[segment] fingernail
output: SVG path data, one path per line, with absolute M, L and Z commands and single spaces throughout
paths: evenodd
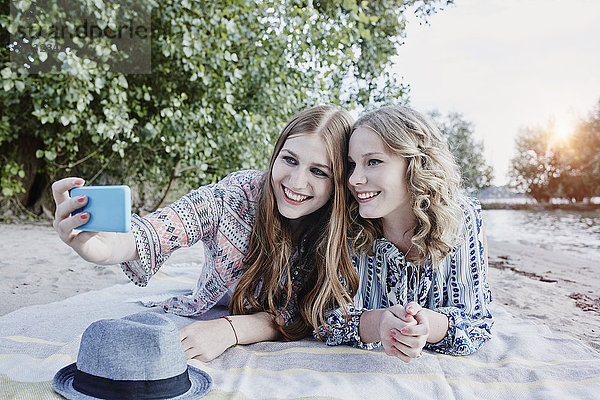
M 80 179 L 75 181 L 75 185 L 79 186 L 83 185 L 84 181 Z
M 404 318 L 406 319 L 410 319 L 412 316 L 412 314 L 409 314 L 407 313 Z
M 87 219 L 89 215 L 87 212 L 83 212 L 82 214 L 81 212 L 81 219 Z
M 413 308 L 411 307 L 409 307 L 405 310 L 407 310 L 407 312 L 412 314 L 413 312 Z
M 76 200 L 81 203 L 84 202 L 85 198 L 85 196 L 82 196 Z
M 395 330 L 390 330 L 390 335 L 393 337 L 396 335 Z
M 408 333 L 408 329 L 406 328 L 402 328 L 400 332 L 403 334 L 407 334 Z

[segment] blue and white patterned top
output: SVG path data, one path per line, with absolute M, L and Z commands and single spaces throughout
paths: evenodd
M 372 343 L 365 343 L 361 341 L 359 333 L 360 316 L 364 311 L 381 308 L 386 308 L 397 304 L 404 305 L 412 301 L 432 310 L 447 315 L 449 322 L 448 333 L 444 339 L 435 344 L 427 343 L 425 348 L 452 355 L 465 355 L 473 353 L 491 338 L 492 316 L 488 308 L 492 300 L 491 294 L 486 277 L 487 267 L 484 256 L 481 210 L 479 202 L 476 198 L 466 198 L 460 203 L 464 213 L 464 222 L 461 242 L 442 260 L 437 269 L 426 263 L 419 277 L 417 270 L 393 244 L 384 238 L 376 240 L 373 245 L 374 257 L 364 253 L 358 255 L 352 254 L 352 261 L 359 274 L 359 288 L 353 300 L 355 305 L 349 305 L 350 317 L 349 323 L 345 328 L 343 312 L 340 308 L 332 311 L 326 318 L 331 333 L 327 333 L 324 328 L 320 326 L 319 331 L 329 345 L 346 344 L 361 348 L 370 349 L 380 346 L 380 342 Z

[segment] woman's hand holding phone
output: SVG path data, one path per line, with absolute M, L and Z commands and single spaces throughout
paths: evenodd
M 76 229 L 89 221 L 90 214 L 86 212 L 71 214 L 86 205 L 89 199 L 86 195 L 71 197 L 68 192 L 74 188 L 83 186 L 85 180 L 73 177 L 60 180 L 52 185 L 53 196 L 56 204 L 54 227 L 62 240 L 76 251 L 81 257 L 87 261 L 99 264 L 114 264 L 138 258 L 134 237 L 131 231 L 126 233 L 78 231 Z

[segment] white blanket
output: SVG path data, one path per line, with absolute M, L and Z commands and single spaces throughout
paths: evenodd
M 329 347 L 320 342 L 309 339 L 291 343 L 269 342 L 232 348 L 210 363 L 191 362 L 213 376 L 213 388 L 205 398 L 261 399 L 266 398 L 294 399 L 299 398 L 373 399 L 399 397 L 411 399 L 561 399 L 570 398 L 585 399 L 600 398 L 600 354 L 576 339 L 551 333 L 548 328 L 512 317 L 502 306 L 493 305 L 492 311 L 496 320 L 493 339 L 478 352 L 467 357 L 453 357 L 425 351 L 423 357 L 408 364 L 377 351 L 366 351 L 345 346 Z M 104 318 L 117 318 L 146 309 L 139 301 L 164 299 L 172 295 L 189 292 L 198 275 L 199 264 L 165 265 L 145 289 L 132 284 L 118 285 L 106 289 L 81 294 L 60 302 L 23 308 L 0 318 L 0 399 L 34 399 L 59 398 L 51 389 L 51 381 L 55 373 L 64 366 L 76 361 L 80 336 L 91 322 Z M 227 312 L 224 308 L 216 308 L 201 318 L 214 318 Z M 190 323 L 192 319 L 169 315 L 180 326 Z M 163 312 L 155 307 L 152 312 Z

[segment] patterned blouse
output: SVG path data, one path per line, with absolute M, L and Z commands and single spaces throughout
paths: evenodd
M 146 286 L 149 280 L 161 267 L 173 251 L 181 247 L 189 247 L 202 240 L 205 250 L 205 262 L 196 286 L 191 296 L 183 296 L 173 297 L 164 301 L 145 303 L 149 306 L 160 306 L 165 311 L 184 316 L 190 316 L 200 314 L 210 309 L 237 283 L 246 269 L 242 262 L 249 249 L 250 236 L 255 219 L 256 207 L 259 195 L 263 173 L 259 171 L 240 171 L 231 174 L 219 182 L 198 188 L 170 205 L 142 218 L 134 214 L 132 220 L 132 231 L 134 235 L 139 256 L 138 260 L 122 263 L 121 267 L 127 276 L 138 286 Z M 287 324 L 296 313 L 295 290 L 288 306 L 282 313 L 283 317 Z M 292 276 L 301 283 L 291 282 L 294 288 L 302 287 L 302 280 L 308 278 L 304 267 L 298 266 L 299 271 L 292 271 Z M 298 264 L 292 261 L 292 265 Z
M 465 355 L 473 353 L 491 338 L 492 316 L 489 311 L 488 307 L 492 299 L 486 277 L 487 267 L 484 260 L 481 211 L 479 200 L 472 198 L 465 198 L 461 205 L 464 213 L 463 240 L 442 261 L 436 270 L 430 263 L 425 265 L 420 275 L 417 270 L 393 244 L 384 238 L 376 240 L 373 245 L 374 257 L 364 253 L 358 255 L 352 254 L 352 261 L 359 274 L 359 287 L 354 299 L 354 305 L 349 305 L 350 319 L 348 326 L 344 327 L 344 317 L 341 309 L 334 310 L 326 317 L 331 333 L 327 333 L 324 328 L 320 326 L 319 331 L 329 345 L 346 344 L 361 348 L 370 349 L 380 346 L 381 342 L 365 343 L 361 341 L 359 333 L 359 319 L 364 311 L 381 308 L 386 308 L 397 304 L 405 305 L 413 300 L 422 306 L 446 315 L 449 321 L 449 328 L 446 337 L 436 344 L 427 343 L 425 347 L 443 353 L 457 355 Z

